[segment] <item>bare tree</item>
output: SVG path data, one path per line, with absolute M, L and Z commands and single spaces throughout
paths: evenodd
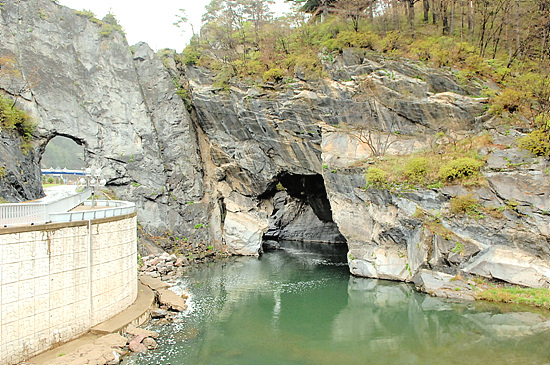
M 193 24 L 188 20 L 187 14 L 185 9 L 179 9 L 180 13 L 176 15 L 177 19 L 178 20 L 172 24 L 176 26 L 181 29 L 184 25 L 189 24 L 191 28 L 193 36 L 195 36 L 195 32 Z
M 368 16 L 370 19 L 372 16 L 372 12 L 373 0 L 339 0 L 334 6 L 336 11 L 351 20 L 353 28 L 357 33 L 359 28 L 360 19 Z M 368 14 L 366 13 L 368 10 Z
M 415 28 L 414 24 L 415 18 L 415 4 L 420 0 L 400 0 L 406 5 L 408 14 L 408 18 L 411 29 L 411 33 L 414 38 L 415 36 Z
M 393 134 L 389 132 L 385 132 L 367 127 L 361 126 L 359 127 L 354 127 L 347 130 L 348 135 L 359 142 L 367 145 L 371 152 L 373 156 L 377 157 L 384 156 L 387 152 L 390 146 L 397 141 L 395 138 L 392 138 Z

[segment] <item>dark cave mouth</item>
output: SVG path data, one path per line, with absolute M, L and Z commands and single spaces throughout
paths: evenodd
M 264 247 L 273 245 L 273 241 L 290 241 L 313 242 L 331 244 L 346 244 L 346 240 L 333 220 L 331 207 L 329 202 L 322 175 L 318 174 L 312 175 L 304 175 L 284 173 L 274 182 L 271 190 L 266 194 L 273 202 L 274 210 L 269 220 L 269 227 L 263 237 Z

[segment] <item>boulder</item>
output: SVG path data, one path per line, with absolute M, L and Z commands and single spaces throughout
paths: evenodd
M 146 330 L 147 329 L 138 328 L 132 325 L 128 325 L 128 326 L 125 330 L 125 332 L 134 336 L 141 335 L 146 336 L 144 337 L 158 338 L 159 334 L 157 332 Z
M 142 342 L 142 344 L 146 346 L 148 350 L 152 350 L 157 348 L 158 346 L 157 342 L 152 338 L 150 337 L 146 337 Z
M 259 217 L 255 212 L 228 212 L 225 220 L 224 229 L 224 239 L 228 247 L 228 252 L 237 255 L 258 255 L 261 247 L 263 234 L 267 229 L 268 224 L 266 218 Z
M 176 294 L 172 291 L 168 289 L 161 289 L 157 291 L 158 295 L 158 299 L 160 304 L 167 307 L 168 309 L 173 311 L 180 312 L 186 310 L 187 306 L 184 299 Z
M 415 274 L 414 281 L 415 286 L 418 290 L 434 296 L 453 299 L 470 300 L 474 300 L 474 291 L 470 285 L 459 278 L 455 276 L 443 273 L 425 269 L 421 269 Z
M 146 353 L 147 351 L 147 346 L 142 343 L 142 342 L 145 338 L 145 336 L 140 334 L 135 336 L 131 339 L 129 343 L 129 350 L 135 353 Z
M 167 310 L 161 309 L 152 309 L 150 312 L 153 319 L 163 318 L 167 316 L 168 316 L 168 314 Z
M 550 286 L 550 265 L 546 262 L 534 256 L 534 255 L 504 246 L 492 246 L 482 252 L 468 265 L 463 270 L 468 273 L 474 274 L 489 278 L 493 278 L 524 286 L 540 288 Z

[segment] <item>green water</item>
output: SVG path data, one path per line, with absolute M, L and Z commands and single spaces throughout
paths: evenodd
M 182 315 L 182 322 L 163 326 L 152 325 L 148 328 L 161 332 L 160 347 L 146 355 L 127 357 L 125 364 L 266 364 L 527 364 L 550 364 L 550 322 L 544 314 L 527 311 L 510 311 L 511 307 L 478 303 L 445 301 L 418 293 L 408 284 L 352 277 L 345 262 L 345 248 L 339 250 L 332 246 L 309 244 L 285 244 L 285 250 L 270 252 L 258 258 L 232 258 L 193 269 L 180 283 L 191 295 L 189 312 Z

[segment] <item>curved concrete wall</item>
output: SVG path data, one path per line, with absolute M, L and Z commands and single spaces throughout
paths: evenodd
M 57 344 L 77 337 L 95 325 L 117 314 L 133 303 L 137 295 L 137 254 L 136 213 L 123 216 L 86 221 L 7 228 L 0 229 L 0 364 L 13 364 L 30 357 Z

